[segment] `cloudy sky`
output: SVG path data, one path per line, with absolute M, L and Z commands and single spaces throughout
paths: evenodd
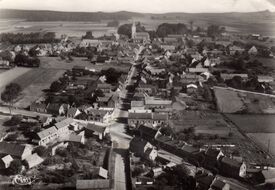
M 70 11 L 104 11 L 108 12 L 124 10 L 130 11 L 143 12 L 152 12 L 156 13 L 173 12 L 230 12 L 234 11 L 239 12 L 249 12 L 266 10 L 275 11 L 275 0 L 0 0 L 0 8 L 27 9 L 51 10 Z

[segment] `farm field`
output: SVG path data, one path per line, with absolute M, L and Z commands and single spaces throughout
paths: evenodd
M 275 125 L 274 127 L 275 119 L 275 115 L 262 115 L 258 114 L 256 115 L 236 114 L 226 114 L 227 117 L 233 122 L 243 131 L 246 133 L 275 133 Z
M 269 147 L 269 152 L 274 158 L 275 154 L 275 133 L 248 133 L 247 135 L 262 148 L 266 151 L 268 151 L 268 145 Z
M 230 88 L 218 87 L 214 87 L 214 92 L 216 99 L 217 107 L 220 112 L 225 113 L 241 113 L 262 114 L 274 114 L 275 112 L 275 96 L 266 94 L 251 92 Z
M 43 32 L 55 32 L 57 37 L 59 37 L 63 34 L 65 34 L 69 36 L 75 36 L 80 37 L 86 34 L 84 33 L 89 30 L 93 31 L 93 36 L 98 37 L 104 35 L 104 34 L 109 35 L 116 32 L 116 28 L 112 27 L 107 27 L 107 22 L 62 22 L 58 21 L 48 22 L 30 22 L 22 20 L 10 19 L 4 19 L 0 21 L 0 32 L 14 32 L 18 33 Z

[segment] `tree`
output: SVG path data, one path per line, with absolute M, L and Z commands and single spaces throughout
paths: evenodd
M 82 39 L 94 39 L 94 37 L 92 33 L 92 31 L 87 31 L 85 35 L 85 36 L 82 37 Z
M 210 37 L 214 37 L 218 36 L 223 32 L 225 31 L 225 27 L 221 27 L 217 25 L 210 25 L 209 27 L 208 25 L 207 31 L 207 35 Z
M 20 85 L 16 83 L 12 83 L 8 85 L 7 85 L 4 91 L 4 92 L 1 93 L 1 97 L 2 101 L 3 101 L 9 104 L 9 105 L 10 115 L 11 113 L 11 108 L 14 102 L 18 97 L 20 94 L 20 93 L 22 90 Z
M 46 148 L 42 146 L 37 146 L 39 147 L 35 148 L 34 152 L 36 153 L 41 157 L 45 156 L 46 152 L 47 154 Z
M 169 34 L 177 34 L 181 35 L 186 34 L 188 33 L 188 29 L 185 24 L 180 23 L 176 24 L 166 23 L 162 23 L 164 24 L 159 25 L 156 32 L 157 36 L 162 38 L 167 36 Z
M 56 92 L 60 91 L 63 87 L 62 83 L 58 81 L 54 81 L 51 85 L 50 87 L 50 91 L 52 92 Z
M 23 166 L 21 161 L 17 159 L 16 159 L 12 161 L 9 168 L 9 172 L 12 174 L 17 174 L 21 172 Z
M 130 38 L 131 38 L 132 32 L 132 24 L 124 24 L 120 26 L 119 26 L 118 30 L 118 34 L 128 36 Z M 142 25 L 139 23 L 137 23 L 136 26 L 136 31 L 139 32 L 146 32 L 146 30 L 144 26 L 140 26 Z

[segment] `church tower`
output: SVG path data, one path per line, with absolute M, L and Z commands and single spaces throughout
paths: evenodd
M 133 40 L 136 36 L 136 26 L 135 22 L 133 22 L 132 27 L 132 33 L 131 36 Z

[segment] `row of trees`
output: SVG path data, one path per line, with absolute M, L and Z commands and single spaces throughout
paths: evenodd
M 150 34 L 150 38 L 160 37 L 161 38 L 165 37 L 170 34 L 177 34 L 181 35 L 188 34 L 194 34 L 202 32 L 206 32 L 209 37 L 215 37 L 221 35 L 224 31 L 225 33 L 225 27 L 221 27 L 217 25 L 211 25 L 205 30 L 199 27 L 194 31 L 193 30 L 193 22 L 191 25 L 191 29 L 188 28 L 185 24 L 181 23 L 174 24 L 172 23 L 164 23 L 158 26 L 157 30 L 155 31 L 146 31 L 145 27 L 143 26 L 139 23 L 138 22 L 136 26 L 137 32 L 147 32 Z M 123 24 L 125 25 L 121 25 L 118 29 L 118 34 L 128 36 L 130 39 L 131 35 L 131 32 L 132 24 Z
M 7 42 L 13 44 L 23 44 L 42 43 L 56 43 L 60 41 L 57 38 L 56 40 L 56 36 L 54 32 L 45 32 L 47 33 L 38 32 L 32 33 L 34 32 L 30 33 L 4 33 L 0 34 L 0 42 Z

